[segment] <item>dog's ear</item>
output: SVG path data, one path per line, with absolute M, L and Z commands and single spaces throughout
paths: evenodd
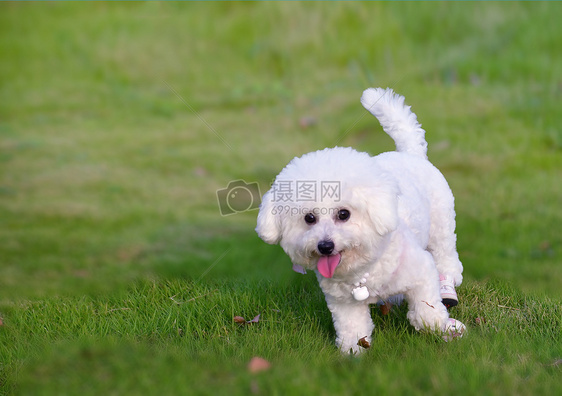
M 269 244 L 277 244 L 281 238 L 281 221 L 280 214 L 275 212 L 274 200 L 272 198 L 271 190 L 264 194 L 259 210 L 257 221 L 257 226 L 255 230 L 260 238 Z
M 387 178 L 381 178 L 375 185 L 367 187 L 361 187 L 354 189 L 353 194 L 354 195 L 353 202 L 359 206 L 359 209 L 365 211 L 369 217 L 377 233 L 382 236 L 397 229 L 399 220 L 398 213 L 398 203 L 399 189 L 395 181 Z

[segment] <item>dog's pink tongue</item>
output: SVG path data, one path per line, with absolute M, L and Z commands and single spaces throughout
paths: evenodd
M 331 278 L 333 275 L 335 270 L 341 259 L 341 255 L 339 254 L 328 256 L 321 256 L 318 261 L 317 268 L 321 275 L 327 278 Z

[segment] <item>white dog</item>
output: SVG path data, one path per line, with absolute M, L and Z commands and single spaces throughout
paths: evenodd
M 310 153 L 294 159 L 278 175 L 271 189 L 264 195 L 258 216 L 256 231 L 265 242 L 272 244 L 279 243 L 292 260 L 295 270 L 309 269 L 315 271 L 332 315 L 337 336 L 336 343 L 343 352 L 358 352 L 369 345 L 374 326 L 370 314 L 369 304 L 388 300 L 393 296 L 402 294 L 408 302 L 409 310 L 407 317 L 416 330 L 430 330 L 444 333 L 446 339 L 462 335 L 465 325 L 450 317 L 442 301 L 444 292 L 450 292 L 456 301 L 454 286 L 462 283 L 462 269 L 456 249 L 454 197 L 443 175 L 427 159 L 427 144 L 424 131 L 402 96 L 397 95 L 391 89 L 371 88 L 364 91 L 361 102 L 380 122 L 385 132 L 394 139 L 397 150 L 372 157 L 349 148 L 338 147 Z

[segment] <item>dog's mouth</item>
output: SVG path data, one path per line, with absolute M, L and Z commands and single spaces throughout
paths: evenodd
M 336 268 L 341 261 L 341 253 L 336 253 L 331 255 L 324 255 L 319 257 L 317 264 L 317 268 L 320 274 L 326 278 L 332 278 Z

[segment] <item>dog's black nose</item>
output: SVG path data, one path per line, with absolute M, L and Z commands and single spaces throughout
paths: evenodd
M 317 247 L 319 252 L 324 255 L 330 255 L 333 251 L 335 246 L 333 242 L 328 240 L 324 240 L 319 242 Z

